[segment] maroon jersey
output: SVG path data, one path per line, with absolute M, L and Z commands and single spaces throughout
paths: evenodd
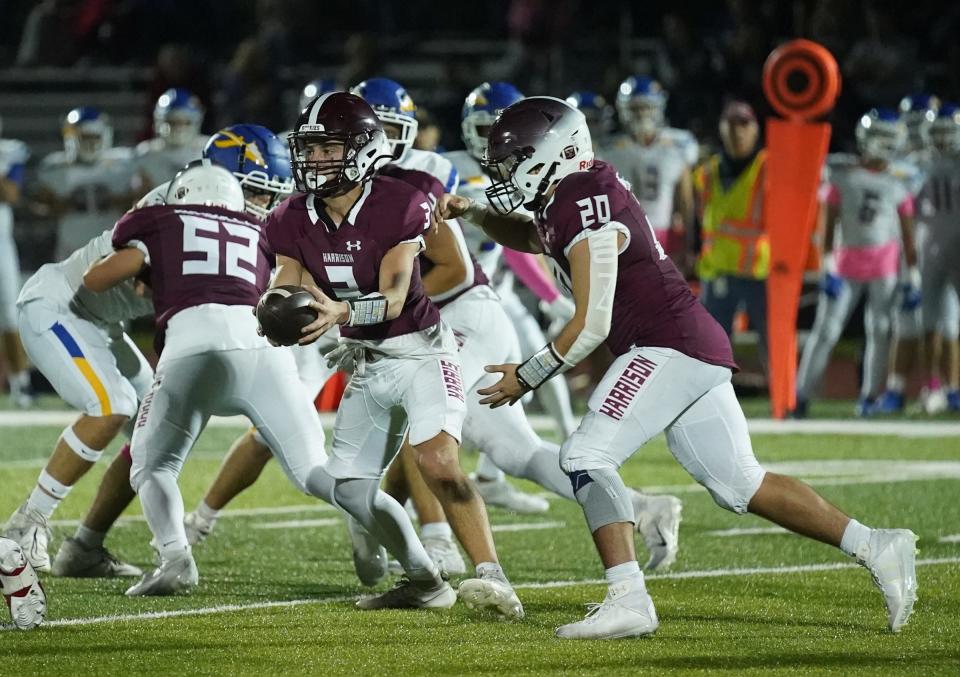
M 535 223 L 544 251 L 552 260 L 560 283 L 570 289 L 570 266 L 567 257 L 570 248 L 590 233 L 613 224 L 627 236 L 626 248 L 618 256 L 618 271 L 610 331 L 605 343 L 615 355 L 625 354 L 632 346 L 671 348 L 704 362 L 736 369 L 729 340 L 724 331 L 696 298 L 674 264 L 663 252 L 640 204 L 612 167 L 604 162 L 596 162 L 593 168 L 567 176 L 558 184 L 555 194 L 535 216 Z
M 156 341 L 158 353 L 162 347 L 165 329 L 170 317 L 187 308 L 207 304 L 255 306 L 268 283 L 273 260 L 262 234 L 262 223 L 244 214 L 216 207 L 198 205 L 180 206 L 159 205 L 141 208 L 127 213 L 115 224 L 111 240 L 116 249 L 135 246 L 145 253 L 150 268 L 149 279 L 155 311 Z
M 430 298 L 439 308 L 451 302 L 470 289 L 482 285 L 488 285 L 489 281 L 479 264 L 473 256 L 468 247 L 459 224 L 455 219 L 447 222 L 457 242 L 461 255 L 467 263 L 468 272 L 465 280 L 451 289 Z M 440 181 L 427 172 L 405 168 L 392 164 L 380 170 L 380 174 L 398 179 L 412 185 L 426 195 L 434 208 L 444 192 L 444 188 Z M 420 266 L 422 275 L 425 275 L 435 266 L 425 253 L 420 253 Z
M 401 181 L 379 176 L 364 185 L 362 196 L 339 225 L 335 225 L 326 213 L 323 203 L 312 194 L 294 195 L 270 213 L 266 225 L 268 240 L 272 252 L 299 261 L 327 296 L 343 301 L 379 291 L 380 264 L 387 251 L 402 243 L 422 242 L 422 234 L 430 227 L 431 203 L 422 192 Z M 379 340 L 423 330 L 439 323 L 439 313 L 423 291 L 419 267 L 415 261 L 408 292 L 400 315 L 393 320 L 375 325 L 355 327 L 341 326 L 341 336 L 362 340 Z

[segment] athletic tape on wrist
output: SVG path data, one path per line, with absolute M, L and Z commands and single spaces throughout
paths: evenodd
M 96 463 L 102 455 L 103 450 L 97 450 L 93 449 L 81 441 L 73 431 L 72 426 L 68 426 L 62 433 L 62 439 L 72 451 L 85 461 L 92 463 Z
M 567 365 L 561 356 L 557 352 L 552 343 L 548 343 L 517 368 L 517 379 L 527 388 L 533 390 L 537 388 Z
M 377 324 L 385 322 L 388 302 L 384 295 L 378 292 L 366 295 L 357 299 L 348 300 L 347 302 L 350 307 L 350 315 L 347 324 L 350 326 L 360 326 Z

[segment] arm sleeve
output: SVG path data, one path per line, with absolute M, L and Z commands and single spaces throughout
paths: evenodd
M 839 207 L 841 200 L 840 193 L 834 184 L 830 183 L 827 183 L 822 185 L 818 192 L 820 201 L 832 207 Z
M 915 214 L 915 204 L 913 196 L 908 193 L 899 203 L 897 207 L 898 214 L 903 217 L 913 217 Z
M 613 227 L 592 231 L 586 237 L 590 253 L 589 300 L 583 328 L 567 352 L 562 358 L 569 369 L 588 357 L 608 336 L 611 326 L 613 305 L 618 269 L 618 230 Z
M 520 252 L 507 248 L 503 248 L 503 259 L 524 285 L 528 288 L 541 300 L 551 303 L 560 295 L 553 281 L 545 272 L 535 254 Z

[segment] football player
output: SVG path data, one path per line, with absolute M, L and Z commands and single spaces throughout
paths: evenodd
M 131 182 L 133 151 L 124 147 L 113 147 L 113 128 L 107 115 L 92 107 L 79 107 L 67 113 L 62 130 L 65 150 L 52 153 L 42 160 L 37 173 L 38 186 L 32 207 L 37 213 L 58 219 L 58 227 L 55 260 L 62 260 L 102 232 L 104 224 L 114 223 L 135 200 Z
M 859 156 L 855 164 L 836 162 L 831 163 L 823 203 L 825 214 L 823 276 L 815 323 L 802 352 L 797 381 L 797 416 L 805 416 L 810 398 L 814 395 L 833 348 L 861 297 L 866 293 L 864 374 L 857 409 L 858 415 L 869 415 L 875 411 L 877 397 L 881 394 L 888 365 L 890 334 L 898 301 L 906 310 L 916 310 L 919 305 L 920 282 L 913 237 L 914 200 L 907 185 L 888 170 L 889 164 L 906 141 L 906 129 L 893 110 L 874 109 L 862 117 L 856 130 Z M 901 248 L 908 273 L 900 280 Z
M 423 477 L 442 504 L 450 522 L 477 568 L 477 577 L 461 583 L 459 593 L 469 606 L 493 608 L 505 617 L 523 617 L 522 607 L 498 562 L 483 502 L 459 466 L 457 453 L 466 406 L 455 339 L 424 292 L 417 262 L 425 231 L 431 228 L 432 210 L 428 197 L 405 182 L 375 175 L 378 168 L 393 158 L 383 127 L 372 108 L 360 96 L 336 91 L 317 98 L 302 113 L 290 138 L 294 176 L 300 195 L 288 200 L 269 216 L 267 231 L 279 268 L 275 284 L 307 284 L 317 301 L 318 320 L 305 328 L 302 344 L 312 343 L 334 325 L 341 326 L 341 344 L 330 358 L 354 370 L 337 414 L 328 471 L 335 479 L 335 501 L 380 541 L 402 565 L 408 577 L 390 592 L 359 601 L 360 608 L 411 607 L 450 607 L 456 598 L 423 548 L 403 507 L 378 489 L 380 478 L 399 448 L 406 426 Z
M 665 114 L 668 95 L 656 80 L 641 76 L 630 76 L 619 85 L 616 100 L 616 106 L 621 126 L 627 132 L 604 146 L 601 157 L 615 167 L 622 177 L 628 181 L 649 218 L 662 245 L 669 255 L 678 257 L 683 254 L 685 235 L 692 228 L 694 203 L 691 170 L 698 160 L 699 150 L 695 139 L 689 131 L 666 126 Z
M 207 139 L 200 131 L 205 112 L 203 105 L 195 95 L 183 88 L 170 88 L 157 99 L 154 110 L 154 138 L 141 142 L 136 148 L 135 161 L 141 195 L 167 181 L 179 170 L 192 161 L 200 158 Z
M 652 634 L 660 624 L 634 552 L 632 504 L 617 469 L 646 441 L 665 430 L 670 451 L 695 480 L 706 487 L 718 505 L 737 514 L 752 512 L 798 533 L 838 547 L 867 567 L 884 594 L 891 630 L 898 631 L 910 615 L 916 594 L 915 535 L 907 530 L 873 530 L 844 515 L 801 482 L 764 470 L 753 455 L 747 424 L 730 382 L 735 365 L 727 334 L 698 301 L 661 246 L 638 201 L 609 164 L 593 160 L 592 142 L 583 114 L 565 102 L 549 97 L 530 97 L 506 109 L 490 129 L 486 162 L 495 178 L 487 192 L 492 208 L 456 195 L 445 195 L 438 206 L 438 218 L 465 217 L 506 246 L 548 255 L 557 278 L 573 293 L 577 313 L 557 338 L 519 364 L 490 365 L 487 370 L 503 374 L 501 380 L 482 391 L 484 403 L 494 407 L 515 404 L 523 394 L 575 365 L 603 342 L 618 356 L 591 398 L 587 415 L 561 449 L 562 468 L 569 476 L 607 573 L 608 596 L 581 621 L 558 628 L 560 638 L 604 639 Z M 523 203 L 532 208 L 534 219 L 512 213 Z
M 503 307 L 514 324 L 522 352 L 529 352 L 547 340 L 538 321 L 529 311 L 514 290 L 514 282 L 518 279 L 540 300 L 547 316 L 555 322 L 563 322 L 570 317 L 571 302 L 559 292 L 538 258 L 500 246 L 476 228 L 468 226 L 463 231 L 469 247 L 489 279 L 493 281 Z M 467 95 L 461 112 L 461 131 L 466 150 L 451 151 L 444 155 L 454 163 L 461 180 L 457 192 L 476 200 L 485 200 L 484 191 L 491 181 L 481 166 L 488 131 L 497 115 L 509 105 L 524 97 L 511 83 L 494 81 L 481 84 Z M 567 435 L 576 428 L 576 420 L 572 411 L 569 388 L 565 379 L 555 379 L 536 393 L 542 406 L 553 419 L 562 435 Z M 494 464 L 481 456 L 477 471 L 478 479 L 501 483 L 502 476 Z
M 0 139 L 0 348 L 6 356 L 6 378 L 13 403 L 22 408 L 33 406 L 33 398 L 27 361 L 16 327 L 16 298 L 21 284 L 19 258 L 14 238 L 13 209 L 20 200 L 26 162 L 29 157 L 29 151 L 23 142 L 10 139 Z
M 522 408 L 494 411 L 480 405 L 476 389 L 493 381 L 494 377 L 483 372 L 483 365 L 516 359 L 521 352 L 515 332 L 483 270 L 470 253 L 458 221 L 439 222 L 440 235 L 427 238 L 427 247 L 419 256 L 425 291 L 440 310 L 441 319 L 452 329 L 457 340 L 464 384 L 467 390 L 467 415 L 463 432 L 464 440 L 476 448 L 507 474 L 528 479 L 564 498 L 574 499 L 569 482 L 558 466 L 559 447 L 538 437 L 528 422 Z M 672 497 L 646 497 L 634 491 L 632 498 L 637 514 L 636 524 L 641 527 L 651 552 L 648 568 L 665 568 L 675 560 L 681 501 Z M 433 560 L 445 567 L 448 573 L 462 573 L 466 570 L 438 504 L 425 516 L 422 499 L 415 502 L 422 527 L 421 536 Z M 404 180 L 422 191 L 434 206 L 444 193 L 443 184 L 428 173 L 395 161 L 380 170 L 380 174 Z M 395 108 L 400 104 L 377 96 L 374 101 L 368 100 L 385 126 L 384 109 Z M 463 261 L 466 265 L 442 267 L 442 263 L 451 259 Z M 412 449 L 404 448 L 404 461 L 412 458 Z M 487 483 L 481 480 L 476 483 L 482 496 Z M 414 464 L 407 462 L 408 475 L 415 473 Z M 444 253 L 438 262 L 437 251 Z
M 930 285 L 932 297 L 920 299 L 921 313 L 912 308 L 901 312 L 898 319 L 887 388 L 877 408 L 884 412 L 898 412 L 903 410 L 905 402 L 904 391 L 908 375 L 918 368 L 922 373 L 923 383 L 919 400 L 920 408 L 928 414 L 936 414 L 948 408 L 950 395 L 956 388 L 957 333 L 960 322 L 960 306 L 955 293 L 949 285 L 944 286 L 946 277 L 943 271 L 936 269 L 944 265 L 941 253 L 955 219 L 949 196 L 954 181 L 950 173 L 954 170 L 951 150 L 933 143 L 933 128 L 935 124 L 941 129 L 949 125 L 950 114 L 939 117 L 941 104 L 938 98 L 927 94 L 917 94 L 903 98 L 900 105 L 900 116 L 908 130 L 908 151 L 891 164 L 891 171 L 904 177 L 918 197 L 916 237 L 919 267 L 924 298 Z M 947 344 L 948 370 L 951 390 L 944 390 L 939 368 L 945 339 Z M 920 348 L 924 334 L 927 338 L 926 352 Z M 934 268 L 928 271 L 928 260 Z
M 165 204 L 133 210 L 116 223 L 111 236 L 116 252 L 94 264 L 83 276 L 84 289 L 101 294 L 142 275 L 149 281 L 156 320 L 156 347 L 160 357 L 154 381 L 138 412 L 131 441 L 131 487 L 138 493 L 159 554 L 159 565 L 126 591 L 127 596 L 166 595 L 191 589 L 198 584 L 198 574 L 183 525 L 183 506 L 177 482 L 183 462 L 211 415 L 246 414 L 268 442 L 293 485 L 305 492 L 332 504 L 333 481 L 322 468 L 327 459 L 323 446 L 324 434 L 311 400 L 297 377 L 295 362 L 290 351 L 274 349 L 261 337 L 252 311 L 269 282 L 271 263 L 260 220 L 245 213 L 245 196 L 239 181 L 229 171 L 204 159 L 187 166 L 170 183 Z

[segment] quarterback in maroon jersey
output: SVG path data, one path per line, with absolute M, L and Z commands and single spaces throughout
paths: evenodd
M 644 443 L 664 430 L 670 451 L 695 480 L 707 488 L 718 505 L 736 513 L 753 512 L 798 533 L 838 547 L 869 569 L 884 594 L 890 628 L 896 632 L 908 620 L 916 595 L 915 536 L 910 530 L 872 530 L 841 513 L 806 485 L 792 478 L 764 471 L 753 455 L 746 422 L 729 380 L 735 365 L 724 332 L 699 304 L 661 248 L 639 203 L 609 165 L 595 160 L 584 114 L 559 99 L 532 96 L 507 108 L 490 129 L 486 161 L 494 181 L 486 192 L 495 210 L 449 194 L 438 204 L 438 218 L 462 216 L 482 227 L 494 239 L 513 249 L 547 254 L 558 280 L 573 294 L 577 312 L 558 337 L 521 364 L 491 365 L 487 369 L 503 374 L 499 382 L 481 391 L 492 407 L 515 403 L 523 394 L 580 362 L 603 341 L 617 357 L 589 400 L 589 410 L 575 433 L 563 443 L 560 457 L 598 549 L 610 588 L 605 600 L 582 621 L 561 626 L 556 633 L 563 638 L 609 638 L 648 635 L 660 624 L 636 559 L 631 533 L 632 507 L 618 469 Z M 534 213 L 534 220 L 510 214 L 523 203 Z
M 165 204 L 130 211 L 113 229 L 114 253 L 93 265 L 83 276 L 84 287 L 99 293 L 137 275 L 148 275 L 156 317 L 156 346 L 161 355 L 152 386 L 140 405 L 131 442 L 131 484 L 138 494 L 160 554 L 160 565 L 127 591 L 128 596 L 173 594 L 197 586 L 198 573 L 183 525 L 183 502 L 176 482 L 184 460 L 211 415 L 245 414 L 263 434 L 289 478 L 300 489 L 332 504 L 333 481 L 325 472 L 324 434 L 310 397 L 297 376 L 296 364 L 289 350 L 273 350 L 259 334 L 252 310 L 268 283 L 272 259 L 264 241 L 261 222 L 244 214 L 244 194 L 237 179 L 227 170 L 202 160 L 181 171 L 170 183 Z
M 341 343 L 331 356 L 354 368 L 338 411 L 328 472 L 336 479 L 335 500 L 397 558 L 409 577 L 388 593 L 357 602 L 364 609 L 395 607 L 450 607 L 457 598 L 425 551 L 400 503 L 377 491 L 383 471 L 396 454 L 404 433 L 404 416 L 409 423 L 408 436 L 424 478 L 442 503 L 451 523 L 477 567 L 477 578 L 462 582 L 459 593 L 468 604 L 493 608 L 506 617 L 523 617 L 522 605 L 500 568 L 483 503 L 458 465 L 458 446 L 466 407 L 455 340 L 424 292 L 418 260 L 434 212 L 427 196 L 407 183 L 375 174 L 391 157 L 381 123 L 369 105 L 356 95 L 337 91 L 317 97 L 305 108 L 289 138 L 295 182 L 302 194 L 289 199 L 267 218 L 267 237 L 277 258 L 276 285 L 303 284 L 315 295 L 318 320 L 305 328 L 301 344 L 310 344 L 335 325 L 340 325 Z

